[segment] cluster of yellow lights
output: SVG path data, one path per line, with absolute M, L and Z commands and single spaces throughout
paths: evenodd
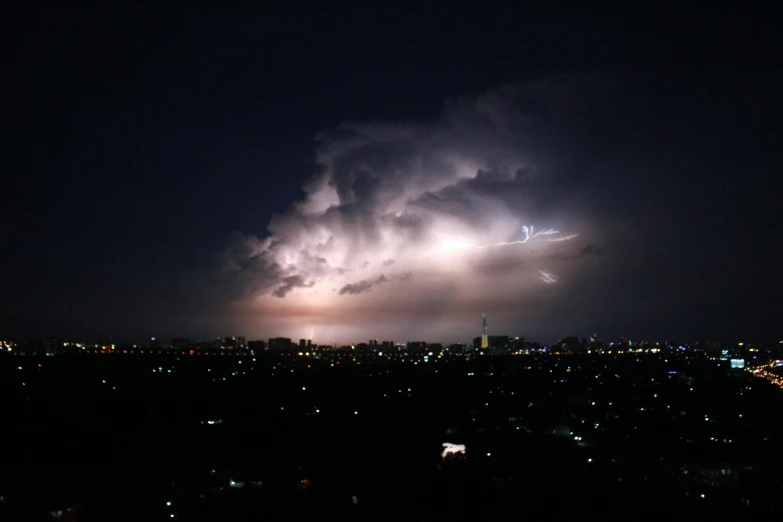
M 783 377 L 777 375 L 767 371 L 767 368 L 773 368 L 777 366 L 777 361 L 771 361 L 767 363 L 753 368 L 747 368 L 747 371 L 751 372 L 754 376 L 763 378 L 783 388 Z

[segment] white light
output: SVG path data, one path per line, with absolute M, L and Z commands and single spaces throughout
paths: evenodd
M 167 506 L 171 506 L 171 501 L 167 501 L 166 504 Z
M 354 411 L 354 414 L 357 415 L 358 413 L 358 411 Z
M 442 445 L 445 448 L 441 455 L 444 461 L 448 455 L 463 454 L 465 453 L 465 445 L 459 444 L 454 444 L 447 442 L 442 443 Z

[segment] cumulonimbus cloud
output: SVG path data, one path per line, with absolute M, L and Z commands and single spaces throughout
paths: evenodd
M 756 88 L 746 90 L 745 78 L 728 78 L 721 72 L 694 75 L 693 87 L 678 76 L 606 73 L 601 77 L 560 77 L 495 88 L 482 94 L 451 99 L 437 116 L 425 121 L 346 123 L 317 136 L 316 165 L 300 199 L 252 234 L 238 234 L 220 258 L 219 285 L 207 287 L 211 301 L 227 305 L 231 317 L 242 317 L 245 329 L 275 335 L 309 336 L 314 328 L 317 338 L 350 341 L 354 337 L 471 339 L 478 333 L 482 311 L 490 316 L 490 332 L 534 338 L 541 334 L 562 336 L 565 325 L 574 334 L 636 321 L 630 309 L 620 310 L 616 304 L 631 295 L 646 303 L 647 317 L 669 317 L 670 324 L 680 324 L 682 310 L 671 305 L 683 291 L 705 296 L 714 290 L 690 277 L 684 261 L 699 256 L 673 256 L 687 243 L 691 253 L 724 242 L 724 228 L 705 221 L 689 202 L 717 195 L 736 172 L 737 158 L 754 156 L 744 148 L 732 151 L 725 137 L 728 128 L 758 129 L 747 141 L 765 153 L 760 172 L 774 163 L 773 138 L 757 124 L 769 118 Z M 717 84 L 720 92 L 705 98 L 703 92 Z M 201 270 L 190 287 L 205 282 Z M 695 234 L 685 243 L 680 233 Z M 368 285 L 382 276 L 389 280 Z M 404 283 L 406 272 L 416 276 Z
M 586 90 L 600 92 L 604 86 L 593 79 L 560 78 L 513 86 L 504 86 L 478 96 L 460 98 L 447 102 L 439 119 L 422 123 L 348 123 L 318 136 L 316 173 L 304 184 L 305 198 L 271 220 L 268 237 L 261 238 L 239 234 L 224 255 L 221 276 L 247 288 L 241 293 L 286 298 L 300 289 L 325 285 L 338 288 L 337 296 L 361 294 L 380 284 L 403 280 L 411 276 L 388 277 L 378 271 L 394 264 L 406 273 L 438 271 L 456 256 L 451 251 L 455 245 L 497 243 L 513 245 L 527 239 L 527 228 L 535 221 L 543 227 L 556 226 L 562 205 L 555 184 L 542 175 L 542 163 L 548 156 L 552 136 L 575 125 L 584 109 Z M 572 231 L 540 240 L 571 239 Z M 365 275 L 358 281 L 351 274 L 360 269 Z

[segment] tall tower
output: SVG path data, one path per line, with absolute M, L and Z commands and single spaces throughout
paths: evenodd
M 481 348 L 484 349 L 488 348 L 487 322 L 486 315 L 482 313 L 483 319 L 483 328 L 481 340 Z

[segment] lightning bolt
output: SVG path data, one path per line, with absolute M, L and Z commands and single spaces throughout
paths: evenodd
M 524 244 L 533 239 L 540 236 L 544 236 L 560 234 L 560 231 L 553 229 L 549 229 L 537 232 L 535 232 L 533 226 L 522 226 L 522 229 L 525 235 L 524 239 L 508 242 L 502 242 L 491 244 L 487 244 L 483 245 L 457 242 L 448 242 L 449 246 L 465 248 L 481 249 L 485 249 L 493 247 L 508 246 Z M 565 236 L 546 239 L 546 241 L 555 242 L 560 242 L 569 240 L 579 236 L 576 234 L 570 234 Z
M 522 229 L 525 233 L 525 239 L 521 242 L 524 243 L 531 239 L 537 237 L 541 235 L 550 235 L 559 234 L 560 232 L 554 229 L 550 229 L 542 231 L 535 233 L 534 232 L 533 226 L 528 227 L 523 225 Z
M 578 236 L 577 234 L 572 234 L 565 236 L 556 238 L 548 239 L 547 240 L 547 241 L 554 242 L 559 242 L 569 240 L 574 238 Z
M 558 282 L 558 277 L 553 274 L 548 273 L 541 270 L 539 270 L 540 277 L 541 281 L 542 281 L 549 284 L 556 283 Z

